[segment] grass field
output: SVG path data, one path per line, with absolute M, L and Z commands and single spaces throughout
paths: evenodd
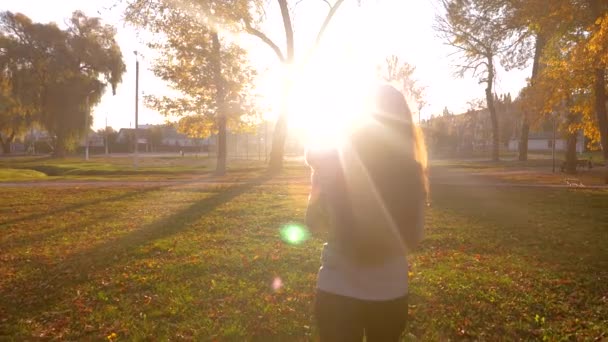
M 315 238 L 294 246 L 281 240 L 280 229 L 302 221 L 308 189 L 305 169 L 295 168 L 273 179 L 260 172 L 243 173 L 232 186 L 199 183 L 148 187 L 3 188 L 0 224 L 0 339 L 135 340 L 313 340 L 316 332 L 311 312 L 322 238 Z M 427 212 L 427 239 L 411 259 L 410 331 L 422 340 L 461 339 L 588 340 L 608 338 L 608 190 L 524 189 L 439 185 L 432 188 L 433 205 Z M 286 182 L 296 176 L 301 182 Z
M 143 155 L 138 158 L 137 167 L 134 167 L 134 161 L 131 155 L 96 156 L 87 161 L 80 157 L 74 157 L 59 159 L 48 157 L 8 157 L 0 158 L 0 183 L 30 181 L 34 182 L 73 181 L 152 181 L 208 179 L 214 178 L 214 172 L 216 165 L 216 160 L 205 155 L 188 155 L 184 157 L 168 154 L 164 155 Z M 228 163 L 229 179 L 234 180 L 263 174 L 267 167 L 264 160 L 250 159 L 231 159 Z M 286 161 L 283 176 L 302 175 L 302 162 Z
M 161 177 L 187 175 L 205 174 L 213 170 L 214 162 L 205 156 L 192 156 L 184 157 L 172 155 L 138 158 L 138 167 L 134 168 L 134 159 L 128 155 L 111 157 L 97 156 L 86 161 L 81 157 L 74 157 L 59 159 L 48 157 L 6 157 L 0 159 L 0 169 L 10 169 L 16 171 L 22 170 L 22 173 L 34 172 L 38 173 L 40 179 L 53 180 L 71 178 L 82 179 L 117 178 L 130 178 Z M 18 176 L 11 178 L 9 174 L 0 174 L 0 180 L 9 181 L 21 180 Z

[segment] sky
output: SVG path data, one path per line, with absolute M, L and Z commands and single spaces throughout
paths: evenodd
M 466 111 L 469 101 L 484 98 L 484 86 L 470 76 L 461 79 L 454 76 L 454 65 L 458 61 L 451 55 L 453 50 L 436 37 L 433 26 L 438 9 L 437 0 L 364 0 L 359 7 L 354 0 L 350 0 L 338 12 L 326 32 L 319 50 L 319 55 L 332 57 L 324 59 L 345 65 L 356 71 L 371 70 L 389 55 L 395 55 L 417 68 L 414 76 L 426 89 L 426 107 L 422 109 L 422 119 L 440 114 L 446 106 L 451 112 L 458 113 Z M 145 47 L 145 34 L 122 23 L 122 8 L 112 6 L 120 0 L 26 0 L 12 1 L 2 0 L 0 4 L 0 9 L 23 13 L 38 22 L 55 22 L 60 25 L 77 9 L 90 16 L 101 16 L 104 22 L 116 26 L 118 31 L 117 40 L 122 50 L 127 70 L 115 96 L 108 91 L 98 106 L 93 109 L 95 130 L 104 127 L 106 123 L 116 129 L 134 127 L 135 99 L 135 50 L 140 52 L 140 95 L 151 94 L 163 95 L 171 92 L 161 80 L 156 79 L 149 69 L 155 54 Z M 296 45 L 296 55 L 301 55 L 310 48 L 327 8 L 322 0 L 305 0 L 296 5 L 294 21 Z M 229 38 L 249 50 L 251 63 L 260 70 L 261 91 L 268 93 L 277 89 L 271 85 L 276 78 L 278 60 L 269 47 L 252 37 L 243 36 Z M 510 92 L 514 98 L 523 86 L 530 72 L 529 68 L 509 72 L 499 69 L 495 86 L 497 94 Z M 261 29 L 279 44 L 283 42 L 283 29 L 278 6 L 272 5 L 267 9 L 267 20 Z M 139 110 L 139 124 L 156 124 L 164 122 L 166 118 L 140 103 Z M 319 66 L 317 82 L 323 82 L 323 77 L 329 77 L 336 65 Z M 343 84 L 349 84 L 348 73 L 342 73 Z

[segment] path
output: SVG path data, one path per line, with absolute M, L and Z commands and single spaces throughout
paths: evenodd
M 252 179 L 244 179 L 224 180 L 220 177 L 216 178 L 207 178 L 200 177 L 191 179 L 157 180 L 64 180 L 0 182 L 0 188 L 17 187 L 29 188 L 33 187 L 42 188 L 64 188 L 87 187 L 97 188 L 106 187 L 144 187 L 167 186 L 199 186 L 203 187 L 214 186 L 230 186 L 248 183 Z M 474 186 L 520 188 L 557 188 L 580 189 L 608 189 L 608 185 L 584 185 L 579 183 L 561 184 L 549 184 L 497 181 L 491 177 L 473 174 L 466 171 L 443 167 L 432 167 L 430 179 L 431 186 L 460 186 L 469 187 Z M 306 185 L 310 183 L 306 177 L 279 177 L 269 179 L 265 184 L 297 184 Z

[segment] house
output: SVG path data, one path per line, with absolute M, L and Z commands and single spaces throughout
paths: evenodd
M 553 132 L 530 132 L 528 139 L 528 151 L 552 151 L 553 147 Z M 567 147 L 567 141 L 558 135 L 555 140 L 555 151 L 566 151 Z M 580 153 L 584 152 L 585 148 L 584 138 L 582 132 L 580 132 L 577 138 L 576 148 L 576 152 Z M 510 151 L 519 151 L 519 139 L 513 138 L 509 140 L 508 149 Z

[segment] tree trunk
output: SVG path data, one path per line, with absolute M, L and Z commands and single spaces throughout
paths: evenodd
M 606 65 L 599 60 L 598 60 L 596 64 L 594 84 L 593 87 L 593 91 L 595 99 L 595 110 L 598 122 L 598 126 L 600 134 L 600 139 L 604 160 L 605 169 L 604 174 L 605 183 L 608 184 L 608 114 L 607 105 L 606 82 Z M 592 13 L 594 18 L 600 18 L 605 14 L 606 6 L 605 0 L 594 0 L 590 2 Z
M 284 148 L 286 140 L 287 134 L 287 126 L 288 122 L 287 117 L 287 112 L 283 110 L 277 121 L 275 126 L 275 130 L 273 134 L 273 139 L 270 156 L 269 165 L 269 172 L 277 172 L 281 170 L 283 165 Z
M 216 174 L 221 175 L 225 174 L 226 170 L 227 162 L 227 121 L 225 116 L 219 116 L 218 119 L 218 149 L 216 170 Z
M 524 113 L 524 115 L 521 130 L 521 134 L 519 148 L 519 161 L 527 161 L 528 157 L 528 144 L 530 127 L 528 113 Z M 534 86 L 534 81 L 538 75 L 541 67 L 540 62 L 541 57 L 546 44 L 546 40 L 542 34 L 538 33 L 536 37 L 534 58 L 531 81 L 531 85 Z
M 10 149 L 11 145 L 11 142 L 8 140 L 1 140 L 1 145 L 3 150 L 3 154 L 6 155 L 10 154 L 11 153 Z
M 518 157 L 519 161 L 527 161 L 528 159 L 528 150 L 529 134 L 530 128 L 529 121 L 526 113 L 524 116 L 521 129 L 521 134 L 519 146 L 519 155 Z
M 269 167 L 269 172 L 277 172 L 281 170 L 283 165 L 284 149 L 287 136 L 288 120 L 288 100 L 291 90 L 290 79 L 285 79 L 286 83 L 283 90 L 282 103 L 279 117 L 276 123 L 273 138 L 272 149 L 270 154 Z M 285 33 L 287 54 L 284 63 L 287 70 L 290 70 L 294 60 L 294 36 L 289 7 L 287 0 L 278 0 L 279 5 L 283 21 Z M 286 76 L 290 78 L 291 74 Z
M 269 166 L 269 171 L 272 173 L 280 171 L 283 165 L 284 151 L 286 141 L 288 132 L 288 121 L 289 105 L 288 101 L 291 90 L 291 84 L 289 80 L 285 80 L 282 97 L 280 110 L 280 114 L 275 125 L 275 129 L 273 133 L 273 137 L 270 155 Z
M 576 151 L 577 137 L 577 133 L 568 132 L 567 137 L 566 153 L 565 160 L 565 172 L 571 174 L 577 174 L 577 156 Z
M 0 138 L 0 146 L 1 144 L 3 150 L 3 154 L 7 155 L 11 153 L 11 144 L 15 136 L 15 131 L 14 131 L 8 136 L 7 136 L 6 140 L 2 139 L 1 135 Z
M 215 173 L 218 175 L 223 175 L 226 173 L 227 155 L 226 137 L 227 123 L 225 99 L 225 93 L 223 76 L 221 72 L 221 48 L 218 33 L 213 31 L 212 35 L 212 39 L 214 59 L 214 64 L 213 68 L 214 72 L 214 80 L 216 88 L 216 100 L 218 132 L 218 150 L 216 168 Z
M 604 176 L 606 184 L 608 184 L 608 124 L 607 99 L 605 86 L 605 69 L 598 68 L 595 72 L 594 92 L 595 94 L 595 109 L 597 117 L 604 160 L 605 167 Z
M 492 161 L 499 161 L 499 149 L 500 145 L 499 138 L 499 128 L 497 115 L 496 110 L 494 103 L 494 97 L 492 87 L 494 79 L 493 58 L 488 58 L 488 73 L 487 86 L 485 91 L 486 93 L 486 99 L 488 107 L 490 113 L 492 128 Z
M 57 134 L 57 135 L 53 152 L 53 157 L 58 158 L 64 158 L 66 154 L 66 147 L 65 142 L 66 144 L 66 137 L 61 134 Z

